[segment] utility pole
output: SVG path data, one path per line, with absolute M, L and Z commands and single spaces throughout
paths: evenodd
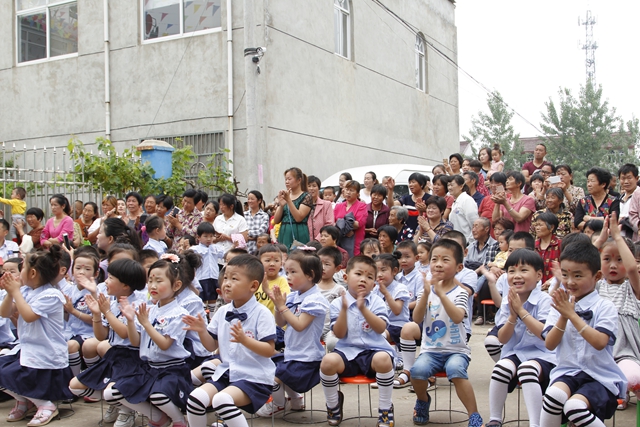
M 246 108 L 246 139 L 242 162 L 247 166 L 243 168 L 247 174 L 247 178 L 245 184 L 248 189 L 262 189 L 258 179 L 259 158 L 258 135 L 257 129 L 258 123 L 256 107 L 256 96 L 257 82 L 259 75 L 257 69 L 257 63 L 252 59 L 256 56 L 255 31 L 256 22 L 255 19 L 255 2 L 252 0 L 244 0 L 244 49 L 245 63 L 244 67 L 245 75 L 245 88 L 246 94 L 245 98 Z
M 591 15 L 591 11 L 587 9 L 586 18 L 583 22 L 579 16 L 578 24 L 585 27 L 586 38 L 584 43 L 581 48 L 585 51 L 586 59 L 585 58 L 586 78 L 587 82 L 590 80 L 595 87 L 596 80 L 595 52 L 598 46 L 594 39 L 593 32 L 593 28 L 596 23 L 596 19 Z

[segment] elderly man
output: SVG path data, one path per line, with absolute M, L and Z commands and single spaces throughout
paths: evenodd
M 472 171 L 465 171 L 463 175 L 465 183 L 469 189 L 469 194 L 474 200 L 479 207 L 481 203 L 485 196 L 478 191 L 477 192 L 477 187 L 479 179 L 478 175 Z
M 465 267 L 474 270 L 479 276 L 477 288 L 477 292 L 479 300 L 491 298 L 489 289 L 485 279 L 480 272 L 480 268 L 493 261 L 499 249 L 498 242 L 490 236 L 491 223 L 487 218 L 481 217 L 474 221 L 472 228 L 472 233 L 474 240 L 467 247 L 468 252 L 464 262 Z M 479 325 L 484 324 L 485 319 L 480 315 L 474 324 Z M 481 297 L 486 295 L 486 298 Z

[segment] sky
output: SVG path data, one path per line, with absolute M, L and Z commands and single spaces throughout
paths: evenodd
M 585 51 L 580 48 L 585 42 L 585 27 L 577 25 L 580 17 L 583 22 L 589 9 L 597 22 L 593 30 L 595 40 L 598 45 L 595 55 L 596 69 L 596 82 L 603 86 L 603 95 L 623 119 L 628 120 L 634 115 L 640 118 L 640 56 L 637 52 L 640 48 L 640 2 L 628 0 L 553 0 L 523 1 L 489 0 L 457 0 L 456 5 L 456 24 L 458 32 L 458 65 L 489 89 L 499 91 L 506 102 L 525 118 L 539 128 L 545 104 L 551 96 L 557 105 L 559 88 L 568 87 L 577 96 L 580 85 L 586 81 Z M 460 70 L 459 83 L 460 136 L 468 134 L 472 119 L 480 110 L 488 112 L 486 104 L 487 92 Z M 511 122 L 521 137 L 536 137 L 540 132 L 516 115 Z

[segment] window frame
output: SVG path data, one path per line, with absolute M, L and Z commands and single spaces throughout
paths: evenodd
M 186 0 L 177 0 L 180 6 L 180 33 L 173 35 L 149 39 L 145 39 L 145 26 L 146 28 L 145 15 L 144 0 L 139 0 L 140 8 L 140 36 L 141 44 L 152 44 L 170 40 L 174 40 L 219 32 L 222 32 L 223 17 L 222 12 L 222 1 L 220 1 L 220 26 L 215 28 L 201 30 L 197 30 L 186 33 L 184 31 L 184 5 Z
M 343 46 L 345 38 L 346 40 L 346 56 L 339 52 L 333 52 L 337 55 L 350 61 L 352 56 L 351 37 L 351 19 L 352 17 L 350 0 L 346 0 L 342 1 L 338 0 L 334 0 L 334 26 L 336 22 L 335 17 L 336 13 L 342 14 L 341 18 L 346 16 L 346 29 L 341 26 L 334 28 L 334 35 L 336 38 L 340 37 L 340 46 Z M 346 8 L 342 7 L 339 3 L 346 5 Z M 340 23 L 344 22 L 340 19 Z M 338 40 L 334 40 L 336 43 Z
M 427 75 L 426 46 L 426 40 L 422 34 L 418 33 L 416 36 L 416 41 L 414 46 L 415 60 L 416 89 L 422 92 L 427 93 Z M 419 85 L 422 81 L 422 87 Z
M 19 10 L 18 5 L 19 0 L 14 0 L 15 38 L 15 60 L 18 67 L 71 58 L 78 57 L 78 52 L 54 56 L 52 58 L 50 50 L 51 48 L 50 25 L 50 9 L 52 8 L 75 3 L 77 8 L 78 0 L 46 0 L 44 5 Z M 21 44 L 19 19 L 24 16 L 34 15 L 35 14 L 45 12 L 46 26 L 47 30 L 46 35 L 46 57 L 27 61 L 20 61 L 20 44 Z M 77 42 L 79 46 L 79 36 Z

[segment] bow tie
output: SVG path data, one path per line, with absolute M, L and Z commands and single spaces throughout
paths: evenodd
M 228 311 L 225 316 L 225 321 L 230 322 L 234 319 L 239 319 L 241 322 L 246 320 L 247 318 L 247 314 L 245 313 L 239 313 L 235 311 Z
M 583 319 L 588 322 L 589 321 L 593 318 L 593 312 L 590 310 L 586 310 L 584 311 L 577 311 L 576 314 Z

